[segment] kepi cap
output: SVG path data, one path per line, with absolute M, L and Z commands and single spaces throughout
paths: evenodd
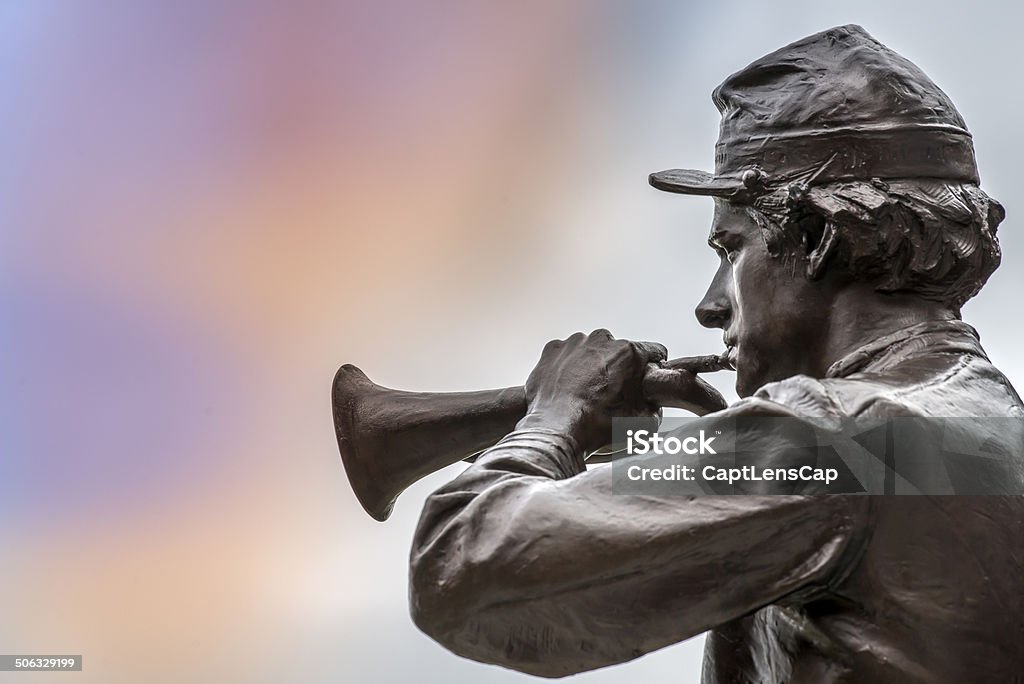
M 648 181 L 656 188 L 675 193 L 716 196 L 742 201 L 769 189 L 794 183 L 817 184 L 843 180 L 929 178 L 972 183 L 980 182 L 970 132 L 948 96 L 912 63 L 880 43 L 859 26 L 849 24 L 812 35 L 773 52 L 729 77 L 713 93 L 713 100 L 722 116 L 719 139 L 716 145 L 715 174 L 693 169 L 673 169 L 651 174 Z

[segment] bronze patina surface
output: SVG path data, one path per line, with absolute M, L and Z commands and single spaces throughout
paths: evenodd
M 703 682 L 764 684 L 1014 682 L 1024 677 L 1024 498 L 1008 496 L 914 496 L 798 495 L 672 497 L 615 495 L 609 468 L 587 468 L 583 457 L 607 442 L 612 416 L 649 416 L 656 409 L 644 392 L 645 371 L 666 356 L 656 345 L 627 342 L 600 330 L 549 343 L 525 386 L 525 417 L 462 473 L 427 499 L 411 551 L 412 617 L 425 632 L 458 655 L 543 676 L 561 676 L 623 662 L 707 631 Z M 730 76 L 713 94 L 723 119 L 714 173 L 676 169 L 650 176 L 659 190 L 715 197 L 716 209 L 709 242 L 721 264 L 695 314 L 702 325 L 721 329 L 741 400 L 723 409 L 697 381 L 681 387 L 706 420 L 729 416 L 786 416 L 796 420 L 903 417 L 1024 417 L 1023 403 L 1007 379 L 990 363 L 973 328 L 959 319 L 962 304 L 977 293 L 1001 260 L 995 232 L 1005 212 L 980 189 L 971 136 L 949 98 L 915 66 L 854 25 L 821 32 L 780 49 Z M 989 442 L 1024 470 L 1024 444 L 1010 431 Z M 766 460 L 786 443 L 765 445 Z

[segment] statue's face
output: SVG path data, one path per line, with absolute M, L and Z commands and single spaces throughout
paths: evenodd
M 716 200 L 716 208 L 709 243 L 719 255 L 720 265 L 708 290 L 695 312 L 702 326 L 723 329 L 723 338 L 737 371 L 736 390 L 741 397 L 748 396 L 766 383 L 801 374 L 820 375 L 820 352 L 826 333 L 831 294 L 823 283 L 805 278 L 803 263 L 770 256 L 761 230 L 743 208 L 722 200 Z

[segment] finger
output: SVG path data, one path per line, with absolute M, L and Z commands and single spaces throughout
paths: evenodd
M 564 345 L 564 341 L 557 339 L 553 339 L 548 341 L 543 349 L 543 353 L 554 351 L 560 348 Z
M 644 363 L 659 363 L 665 361 L 668 357 L 667 349 L 664 345 L 653 342 L 633 341 L 632 344 L 637 354 Z
M 682 408 L 701 416 L 727 408 L 728 405 L 723 396 L 712 386 L 697 376 L 687 371 L 670 370 L 661 368 L 650 368 L 644 377 L 643 388 L 644 395 L 647 401 L 662 407 Z

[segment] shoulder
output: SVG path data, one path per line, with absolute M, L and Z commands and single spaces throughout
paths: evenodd
M 753 395 L 752 399 L 768 401 L 785 406 L 797 413 L 811 417 L 827 418 L 842 413 L 841 406 L 836 397 L 829 381 L 816 379 L 805 375 L 797 375 L 786 379 L 766 384 Z
M 799 375 L 765 385 L 752 396 L 739 403 L 772 402 L 802 416 L 827 420 L 849 417 L 942 416 L 1022 416 L 1024 412 L 1020 397 L 1002 373 L 983 357 L 964 355 L 958 357 L 923 360 L 876 372 L 857 373 L 847 377 L 818 379 Z
M 783 406 L 793 413 L 820 423 L 839 425 L 844 419 L 855 417 L 884 417 L 918 415 L 929 412 L 915 402 L 914 384 L 899 378 L 867 374 L 846 378 L 829 378 L 817 379 L 802 374 L 765 385 L 746 401 L 765 402 Z
M 737 415 L 765 414 L 775 407 L 780 415 L 786 414 L 804 418 L 822 427 L 838 428 L 846 419 L 870 415 L 874 416 L 907 415 L 915 412 L 894 394 L 892 385 L 876 378 L 829 378 L 819 379 L 804 375 L 797 375 L 786 379 L 766 384 L 751 396 L 730 407 Z

